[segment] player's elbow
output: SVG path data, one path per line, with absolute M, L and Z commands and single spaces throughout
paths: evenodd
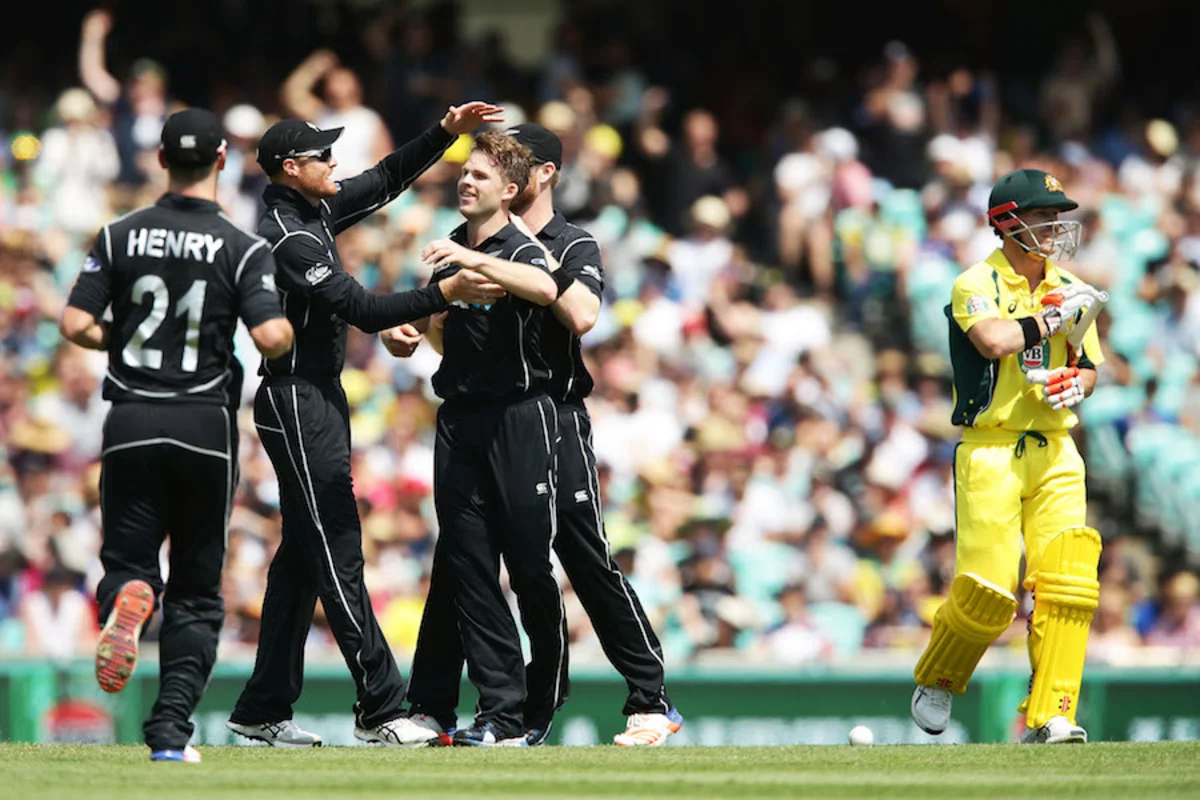
M 96 320 L 90 313 L 68 305 L 64 310 L 59 325 L 59 330 L 63 338 L 77 344 L 84 338 L 88 330 L 95 324 Z
M 292 349 L 294 337 L 294 329 L 288 320 L 280 318 L 267 321 L 253 328 L 250 332 L 257 349 L 266 358 L 271 359 L 280 358 Z
M 1014 348 L 1014 343 L 1002 321 L 998 320 L 985 320 L 975 325 L 968 333 L 968 337 L 979 353 L 989 360 L 995 360 L 1019 351 L 1020 347 Z
M 581 337 L 588 333 L 594 325 L 595 320 L 587 321 L 578 317 L 572 316 L 570 319 L 569 330 L 576 336 Z
M 570 327 L 575 336 L 583 336 L 592 330 L 598 320 L 601 307 L 600 298 L 582 286 L 577 284 L 569 289 L 567 293 L 575 293 L 576 297 L 570 298 L 578 302 L 573 302 L 570 315 L 572 321 Z
M 1009 354 L 1001 342 L 995 339 L 990 339 L 980 338 L 975 343 L 976 348 L 979 353 L 989 360 L 997 360 Z
M 583 336 L 592 330 L 597 321 L 599 308 L 593 309 L 573 309 L 568 314 L 568 329 L 576 336 Z

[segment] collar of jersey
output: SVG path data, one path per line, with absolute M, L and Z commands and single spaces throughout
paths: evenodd
M 160 207 L 179 209 L 197 209 L 220 210 L 219 204 L 202 198 L 192 197 L 169 192 L 162 195 L 159 199 L 156 204 Z
M 518 229 L 510 222 L 490 237 L 472 249 L 481 251 L 490 246 L 502 244 L 518 232 Z M 467 224 L 464 222 L 452 232 L 451 239 L 457 241 L 464 246 L 467 246 Z
M 268 208 L 280 205 L 284 205 L 295 210 L 302 217 L 318 217 L 320 213 L 320 205 L 314 206 L 301 194 L 293 188 L 277 184 L 270 184 L 264 189 L 263 199 Z
M 566 221 L 564 215 L 556 209 L 551 219 L 537 234 L 539 239 L 550 240 L 556 239 L 562 232 L 566 225 Z
M 996 272 L 1005 283 L 1017 288 L 1023 285 L 1028 285 L 1026 279 L 1016 273 L 1001 249 L 997 248 L 985 261 Z M 1056 287 L 1062 283 L 1061 274 L 1053 261 L 1047 259 L 1045 263 L 1045 274 L 1041 283 Z

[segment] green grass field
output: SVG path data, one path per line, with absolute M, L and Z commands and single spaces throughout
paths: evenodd
M 900 797 L 925 798 L 1010 797 L 1200 797 L 1200 743 L 1125 744 L 1097 743 L 1084 746 L 1037 747 L 1008 745 L 731 748 L 680 747 L 630 751 L 611 747 L 466 750 L 461 749 L 387 750 L 380 748 L 329 748 L 301 751 L 238 747 L 207 747 L 201 765 L 150 763 L 143 747 L 0 745 L 0 796 L 20 800 L 40 798 L 207 800 L 211 798 L 389 798 L 615 798 Z

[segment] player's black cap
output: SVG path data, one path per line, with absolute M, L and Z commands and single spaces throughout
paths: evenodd
M 296 119 L 285 119 L 271 126 L 260 139 L 257 152 L 257 161 L 268 175 L 280 172 L 284 159 L 316 155 L 331 147 L 343 132 L 343 128 L 320 129 L 314 124 Z
M 536 123 L 523 123 L 504 130 L 506 134 L 512 137 L 530 150 L 536 160 L 542 163 L 551 163 L 560 170 L 562 166 L 562 144 L 558 136 L 548 129 Z
M 171 115 L 164 124 L 161 139 L 165 160 L 169 166 L 184 167 L 202 167 L 215 162 L 226 143 L 223 129 L 217 117 L 210 111 L 200 108 L 189 108 Z

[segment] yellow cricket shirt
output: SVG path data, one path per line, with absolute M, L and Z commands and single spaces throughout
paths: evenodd
M 1078 423 L 1078 419 L 1071 409 L 1053 410 L 1042 398 L 1042 386 L 1027 383 L 1026 371 L 1035 368 L 1051 369 L 1066 366 L 1067 356 L 1066 334 L 1060 333 L 1020 353 L 990 361 L 980 353 L 966 335 L 973 325 L 984 319 L 1018 319 L 1042 312 L 1041 299 L 1056 288 L 1079 279 L 1047 259 L 1044 279 L 1031 294 L 1027 280 L 1016 273 L 1001 250 L 997 249 L 984 261 L 974 265 L 960 275 L 954 283 L 951 304 L 944 309 L 950 320 L 950 346 L 954 380 L 953 424 L 980 429 L 999 429 L 1015 431 L 1052 431 L 1069 429 Z M 1085 334 L 1079 366 L 1094 368 L 1104 361 L 1095 325 Z

